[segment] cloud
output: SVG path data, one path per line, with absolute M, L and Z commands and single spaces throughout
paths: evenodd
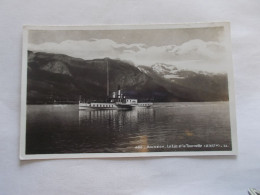
M 185 56 L 189 58 L 197 58 L 217 60 L 223 57 L 224 54 L 225 56 L 225 47 L 223 44 L 216 42 L 205 42 L 201 40 L 195 39 L 197 40 L 192 40 L 184 43 L 180 46 L 177 46 L 173 48 L 170 52 L 172 52 L 180 56 Z
M 222 62 L 225 58 L 225 48 L 224 44 L 217 42 L 207 42 L 197 39 L 186 42 L 179 46 L 175 45 L 155 46 L 148 47 L 144 44 L 132 44 L 116 43 L 115 41 L 108 39 L 90 39 L 92 40 L 80 41 L 67 40 L 60 43 L 56 43 L 48 42 L 40 44 L 29 44 L 27 49 L 34 51 L 44 52 L 65 54 L 74 57 L 86 59 L 95 59 L 108 57 L 114 59 L 119 58 L 123 60 L 128 60 L 133 62 L 137 65 L 145 65 L 149 66 L 156 63 L 179 64 L 177 63 L 183 64 L 183 62 L 189 62 L 189 66 L 192 70 L 192 64 L 196 65 L 192 61 L 196 62 L 197 67 L 199 62 L 204 65 L 208 64 L 208 66 L 218 66 L 220 70 L 223 69 L 220 62 Z

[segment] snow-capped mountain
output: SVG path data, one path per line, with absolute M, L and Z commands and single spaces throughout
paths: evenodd
M 171 79 L 169 80 L 176 79 L 180 79 L 184 77 L 180 77 L 180 75 L 178 73 L 179 71 L 176 66 L 162 63 L 157 63 L 151 66 L 151 67 L 153 71 L 167 79 Z
M 150 67 L 144 66 L 138 66 L 139 70 L 154 79 L 155 79 L 165 86 L 170 92 L 174 94 L 179 94 L 177 93 L 183 94 L 188 97 L 190 93 L 195 99 L 199 99 L 203 96 L 212 97 L 216 95 L 220 96 L 222 100 L 228 100 L 227 74 L 223 73 L 212 73 L 204 71 L 199 71 L 184 69 L 179 69 L 177 66 L 160 63 L 156 63 Z
M 179 69 L 175 68 L 177 67 L 172 65 L 161 63 L 155 63 L 157 64 L 153 64 L 151 67 L 155 72 L 160 73 L 164 73 L 171 72 L 173 73 L 177 71 Z
M 180 75 L 180 71 L 176 66 L 162 63 L 155 63 L 157 64 L 153 64 L 151 67 L 143 66 L 138 66 L 139 70 L 147 74 L 152 75 L 157 74 L 166 79 L 173 81 L 176 79 L 182 79 L 185 78 Z
M 161 63 L 156 63 L 157 64 L 153 64 L 151 67 L 143 66 L 138 66 L 139 70 L 147 74 L 155 74 L 155 73 L 166 79 L 167 79 L 173 82 L 180 79 L 184 79 L 188 77 L 199 75 L 209 76 L 213 76 L 215 74 L 204 71 L 196 71 L 194 70 L 180 69 L 176 67 L 178 66 Z

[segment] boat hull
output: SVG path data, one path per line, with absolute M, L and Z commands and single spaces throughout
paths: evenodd
M 84 103 L 80 102 L 79 105 L 79 109 L 82 110 L 90 109 L 101 110 L 125 109 L 131 109 L 139 107 L 144 108 L 152 107 L 153 103 L 143 103 L 133 104 L 115 103 Z
M 117 105 L 116 107 L 115 103 L 79 103 L 79 109 L 97 109 L 101 110 L 102 109 L 117 109 Z
M 147 108 L 154 106 L 153 105 L 153 103 L 151 102 L 145 102 L 141 103 L 138 103 L 138 107 Z

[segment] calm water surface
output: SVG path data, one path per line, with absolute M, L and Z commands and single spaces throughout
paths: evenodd
M 27 105 L 26 154 L 49 154 L 72 153 L 97 153 L 104 152 L 108 153 L 121 152 L 145 152 L 150 151 L 154 152 L 167 151 L 208 151 L 231 150 L 231 137 L 228 102 L 209 102 L 205 103 L 157 103 L 151 108 L 139 108 L 132 110 L 78 110 L 78 105 Z

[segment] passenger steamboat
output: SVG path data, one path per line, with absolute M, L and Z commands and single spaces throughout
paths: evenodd
M 153 103 L 151 102 L 143 102 L 139 103 L 138 100 L 139 99 L 134 99 L 128 98 L 123 94 L 119 85 L 117 92 L 113 92 L 112 95 L 112 97 L 110 97 L 109 88 L 109 70 L 108 61 L 106 61 L 107 65 L 107 99 L 103 102 L 94 102 L 96 101 L 89 102 L 85 102 L 81 100 L 79 100 L 79 109 L 100 109 L 98 110 L 105 109 L 132 109 L 138 107 L 148 107 L 146 108 L 153 106 Z

